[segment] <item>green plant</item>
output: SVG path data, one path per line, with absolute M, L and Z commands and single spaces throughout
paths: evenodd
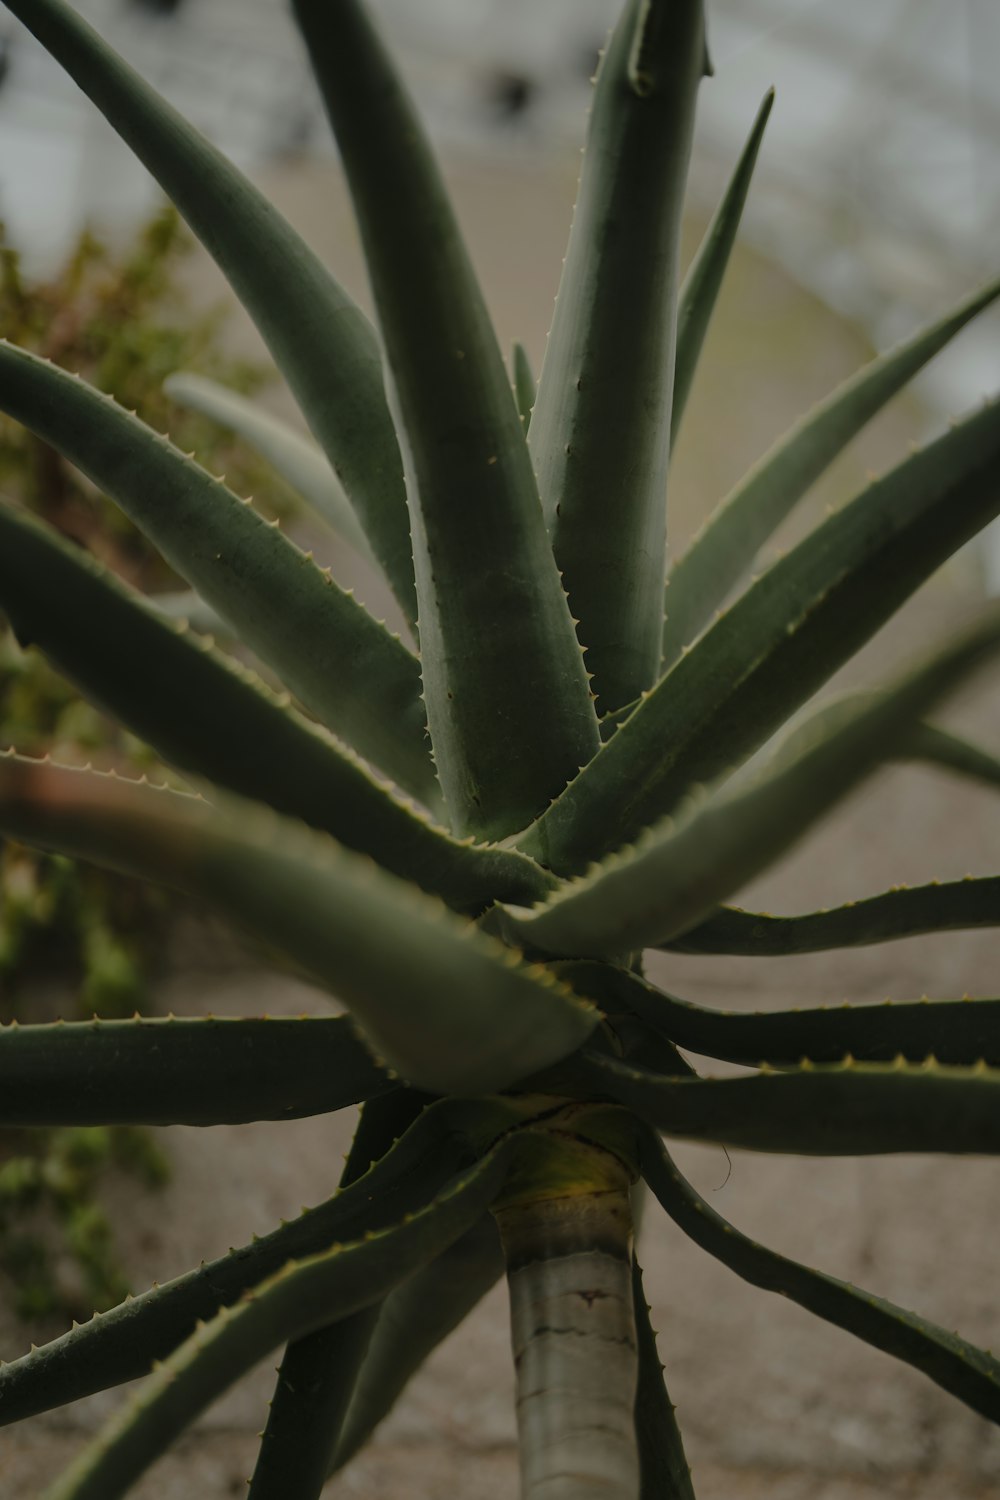
M 7 1132 L 21 1151 L 6 1158 L 0 1168 L 0 1265 L 14 1280 L 16 1311 L 25 1318 L 49 1317 L 55 1312 L 82 1318 L 120 1302 L 132 1293 L 116 1257 L 112 1225 L 96 1197 L 100 1177 L 111 1164 L 128 1170 L 148 1187 L 161 1187 L 169 1177 L 166 1162 L 147 1131 L 128 1126 L 95 1127 L 45 1130 L 43 1150 L 34 1139 L 16 1140 L 16 1136 L 33 1137 L 37 1132 Z M 76 1275 L 60 1274 L 53 1252 L 53 1220 L 59 1231 L 60 1248 L 72 1263 Z
M 222 357 L 216 350 L 225 308 L 195 312 L 181 293 L 177 272 L 193 245 L 172 206 L 158 211 L 115 253 L 85 229 L 55 273 L 42 281 L 25 276 L 16 248 L 0 235 L 0 321 L 9 340 L 84 377 L 154 423 L 169 421 L 182 448 L 197 447 L 206 459 L 286 512 L 288 499 L 260 459 L 246 454 L 202 416 L 181 410 L 162 390 L 164 377 L 183 361 L 235 384 L 240 391 L 257 390 L 269 376 L 265 368 Z M 38 1019 L 37 982 L 55 976 L 75 987 L 78 1015 L 131 1015 L 145 1003 L 147 971 L 179 902 L 111 872 L 10 843 L 0 850 L 0 1021 Z M 163 1182 L 167 1160 L 130 1128 L 5 1132 L 0 1143 L 5 1159 L 0 1174 L 0 1267 L 11 1277 L 15 1307 L 26 1316 L 83 1316 L 119 1301 L 127 1289 L 114 1251 L 112 1230 L 98 1204 L 102 1177 L 110 1165 L 131 1167 L 147 1183 Z M 176 586 L 176 577 L 133 524 L 51 446 L 15 421 L 0 419 L 0 480 L 7 496 L 17 500 L 147 591 Z M 4 740 L 31 754 L 116 767 L 133 775 L 164 771 L 152 750 L 87 702 L 36 653 L 23 651 L 5 626 L 0 631 L 0 688 Z M 169 594 L 168 605 L 186 608 L 185 596 Z
M 8 1422 L 153 1370 L 140 1394 L 49 1492 L 52 1499 L 118 1496 L 216 1394 L 270 1350 L 286 1345 L 250 1495 L 312 1497 L 371 1431 L 409 1375 L 506 1265 L 511 1294 L 525 1495 L 625 1497 L 693 1494 L 632 1251 L 630 1193 L 640 1177 L 687 1232 L 740 1274 L 911 1363 L 990 1420 L 1000 1420 L 1000 1361 L 923 1319 L 751 1242 L 718 1217 L 677 1172 L 657 1132 L 768 1152 L 1000 1152 L 998 1001 L 732 1016 L 686 1004 L 642 979 L 643 949 L 775 954 L 997 922 L 997 878 L 894 892 L 811 917 L 762 917 L 723 904 L 878 764 L 924 755 L 995 783 L 997 761 L 923 721 L 934 702 L 1000 645 L 997 610 L 895 683 L 820 711 L 756 769 L 739 770 L 925 579 L 1000 510 L 1000 417 L 994 404 L 965 419 L 832 515 L 713 619 L 776 524 L 859 427 L 1000 288 L 995 285 L 862 372 L 769 453 L 669 574 L 664 640 L 665 491 L 670 444 L 740 215 L 764 114 L 678 299 L 677 234 L 696 89 L 707 66 L 701 3 L 628 0 L 598 76 L 578 206 L 537 399 L 518 359 L 518 408 L 442 187 L 407 100 L 358 1 L 295 0 L 356 202 L 382 340 L 292 231 L 239 175 L 118 60 L 61 0 L 8 0 L 158 176 L 257 319 L 420 642 L 419 658 L 222 484 L 113 403 L 18 349 L 0 348 L 0 405 L 68 455 L 137 522 L 180 574 L 282 680 L 306 713 L 161 619 L 98 566 L 10 508 L 1 511 L 0 597 L 16 629 L 203 790 L 189 794 L 7 756 L 0 770 L 0 823 L 10 834 L 184 889 L 255 932 L 348 1006 L 349 1018 L 148 1021 L 21 1028 L 1 1038 L 2 1109 L 16 1123 L 217 1122 L 286 1118 L 364 1104 L 339 1192 L 292 1223 L 82 1326 L 0 1370 L 0 1413 Z M 677 1048 L 748 1065 L 737 1078 L 702 1077 Z
M 197 448 L 205 460 L 266 500 L 269 514 L 288 512 L 288 497 L 268 466 L 221 434 L 213 420 L 179 408 L 163 391 L 164 378 L 183 362 L 245 391 L 257 391 L 268 377 L 266 368 L 223 357 L 216 348 L 226 309 L 193 310 L 179 285 L 180 264 L 193 247 L 174 208 L 158 211 L 115 253 L 87 230 L 81 233 L 64 262 L 44 281 L 26 277 L 16 248 L 0 236 L 0 323 L 11 342 L 83 377 L 156 425 L 169 424 L 182 448 Z M 0 978 L 4 982 L 0 1019 L 27 1019 L 25 993 L 41 971 L 55 969 L 79 979 L 81 1014 L 131 1014 L 142 1001 L 148 943 L 161 925 L 162 893 L 141 890 L 120 877 L 12 846 L 0 851 Z M 132 522 L 49 444 L 20 424 L 4 417 L 0 419 L 0 477 L 5 493 L 94 553 L 131 582 L 163 597 L 171 609 L 188 608 L 185 596 L 162 593 L 177 584 L 176 576 Z M 28 752 L 142 774 L 163 769 L 149 748 L 79 696 L 41 657 L 21 650 L 10 630 L 0 630 L 0 695 L 5 739 Z

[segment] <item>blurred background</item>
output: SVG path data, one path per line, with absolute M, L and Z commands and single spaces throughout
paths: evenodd
M 996 0 L 707 0 L 714 74 L 701 88 L 686 236 L 689 253 L 714 209 L 766 88 L 778 92 L 734 259 L 705 351 L 671 476 L 670 543 L 676 552 L 741 473 L 807 408 L 863 362 L 1000 272 L 1000 11 Z M 682 1241 L 645 1252 L 657 1321 L 702 1500 L 937 1500 L 995 1496 L 1000 1453 L 997 1435 L 915 1374 L 741 1285 Z M 520 338 L 539 368 L 574 197 L 591 74 L 619 0 L 373 0 L 436 140 L 505 347 Z M 1000 1316 L 995 1304 L 996 1167 L 904 1158 L 823 1163 L 740 1157 L 694 1148 L 680 1155 L 714 1203 L 750 1232 L 998 1347 Z M 114 46 L 260 184 L 363 303 L 368 301 L 360 249 L 319 101 L 284 0 L 73 0 Z M 162 201 L 152 181 L 59 69 L 0 9 L 0 216 L 29 280 L 59 279 L 84 227 L 125 248 Z M 333 1140 L 326 1122 L 170 1134 L 170 1212 L 134 1213 L 135 1182 L 113 1177 L 101 1200 L 122 1232 L 122 1258 L 136 1287 L 177 1272 L 315 1197 L 349 1124 L 338 1120 Z M 898 882 L 996 872 L 1000 819 L 983 795 L 922 769 L 879 777 L 745 902 L 784 911 L 850 899 Z M 470 1500 L 514 1493 L 513 1426 L 505 1370 L 504 1303 L 496 1298 L 440 1353 L 368 1455 L 344 1474 L 344 1494 L 450 1496 L 459 1477 Z M 747 1007 L 996 992 L 996 936 L 983 932 L 784 962 L 777 980 L 742 961 L 663 960 L 662 982 L 704 1002 Z M 981 317 L 852 445 L 774 541 L 779 549 L 954 414 L 1000 388 L 1000 313 Z M 877 677 L 1000 589 L 1000 533 L 995 527 L 951 562 L 863 656 L 860 673 Z M 209 1413 L 196 1441 L 158 1467 L 148 1495 L 237 1494 L 269 1384 L 266 1377 L 239 1388 Z M 311 1009 L 313 999 L 286 979 L 220 977 L 204 947 L 198 1005 L 223 1013 Z M 0 1472 L 11 1493 L 26 1493 L 73 1450 L 75 1433 L 37 1426 Z M 237 308 L 218 332 L 225 359 L 248 385 L 263 350 Z M 171 270 L 203 311 L 228 294 L 214 266 L 197 250 Z M 999 705 L 983 693 L 958 705 L 959 722 L 994 748 L 1000 741 Z M 379 611 L 392 609 L 354 561 L 321 536 L 310 539 Z M 191 967 L 157 982 L 156 1007 L 191 1011 Z M 294 417 L 280 386 L 266 386 L 260 399 Z M 87 1427 L 119 1397 L 74 1414 Z M 232 475 L 233 455 L 212 450 L 212 462 Z M 133 399 L 157 426 L 168 417 Z M 239 482 L 261 497 L 259 473 Z
M 996 271 L 1000 232 L 1000 5 L 985 0 L 712 0 L 709 36 L 716 76 L 702 86 L 692 172 L 689 227 L 694 237 L 717 200 L 764 92 L 773 83 L 778 93 L 743 226 L 744 256 L 732 274 L 716 324 L 692 429 L 710 405 L 726 412 L 727 444 L 686 432 L 674 497 L 672 535 L 679 547 L 693 522 L 782 427 L 871 347 L 883 349 Z M 617 0 L 373 0 L 445 159 L 504 342 L 519 337 L 540 360 L 573 196 L 589 82 Z M 193 121 L 267 188 L 359 296 L 365 282 L 322 108 L 282 0 L 79 0 L 78 8 Z M 159 202 L 155 185 L 67 78 L 15 22 L 0 20 L 0 215 L 28 270 L 50 274 L 85 223 L 105 235 L 122 235 Z M 912 388 L 924 412 L 904 419 L 911 439 L 1000 385 L 1000 313 L 978 321 Z M 1000 590 L 1000 531 L 973 548 L 981 582 Z M 850 464 L 818 497 L 824 504 L 858 477 Z M 858 447 L 861 469 L 880 466 L 878 440 Z M 210 268 L 189 273 L 213 292 L 221 287 Z

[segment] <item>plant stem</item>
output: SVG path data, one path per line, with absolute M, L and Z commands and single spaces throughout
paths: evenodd
M 517 1408 L 523 1500 L 639 1500 L 639 1472 L 634 1415 L 637 1380 L 637 1352 L 630 1265 L 632 1234 L 627 1171 L 604 1151 L 602 1166 L 608 1185 L 592 1190 L 515 1202 L 495 1210 L 506 1258 L 511 1310 L 512 1341 L 517 1377 Z

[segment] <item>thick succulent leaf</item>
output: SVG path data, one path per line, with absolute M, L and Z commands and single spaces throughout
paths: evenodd
M 504 1261 L 495 1222 L 488 1214 L 436 1259 L 390 1293 L 382 1305 L 358 1377 L 334 1457 L 331 1473 L 341 1468 L 359 1451 L 428 1356 L 466 1318 L 504 1272 Z
M 630 971 L 591 961 L 571 961 L 555 965 L 558 976 L 606 1010 L 629 1010 L 676 1046 L 707 1056 L 752 1066 L 761 1064 L 794 1065 L 805 1057 L 815 1063 L 839 1061 L 848 1055 L 859 1061 L 891 1061 L 898 1057 L 920 1062 L 932 1055 L 940 1063 L 971 1066 L 980 1061 L 1000 1069 L 1000 1000 L 968 998 L 958 1001 L 891 1002 L 752 1013 L 715 1010 L 688 1002 L 666 993 Z M 638 1047 L 630 1055 L 643 1066 L 656 1069 Z
M 184 589 L 147 596 L 146 603 L 159 615 L 166 619 L 185 624 L 199 634 L 212 636 L 216 640 L 231 640 L 235 635 L 225 621 L 200 598 L 194 590 Z
M 932 723 L 922 722 L 913 726 L 892 753 L 895 760 L 922 762 L 940 767 L 992 786 L 1000 786 L 1000 759 L 983 748 Z M 837 724 L 839 720 L 847 721 L 859 709 L 876 702 L 881 695 L 871 690 L 846 693 L 825 702 L 807 716 L 783 742 L 778 754 L 785 755 L 800 743 L 808 743 L 815 734 L 814 726 L 820 719 L 829 728 Z
M 599 66 L 576 209 L 530 430 L 530 446 L 549 529 L 602 713 L 620 707 L 656 681 L 661 653 L 663 580 L 666 566 L 666 490 L 674 366 L 680 222 L 699 79 L 708 70 L 702 0 L 629 0 Z
M 650 1323 L 650 1308 L 646 1302 L 641 1271 L 637 1260 L 633 1257 L 632 1276 L 639 1368 L 636 1408 L 636 1427 L 639 1450 L 641 1483 L 640 1500 L 695 1500 L 693 1485 L 674 1408 L 664 1382 L 664 1368 L 660 1362 L 655 1333 Z
M 752 563 L 757 552 L 843 448 L 901 388 L 973 318 L 1000 296 L 1000 281 L 995 281 L 970 297 L 938 321 L 868 364 L 803 417 L 746 475 L 731 494 L 715 510 L 668 576 L 664 633 L 664 667 L 668 669 L 699 634 Z
M 1000 786 L 1000 759 L 982 747 L 931 723 L 924 722 L 914 726 L 896 752 L 896 758 L 935 765 L 994 787 Z M 839 710 L 846 716 L 865 703 L 874 701 L 877 694 L 870 692 L 856 692 L 843 695 L 833 702 L 823 705 L 821 712 L 830 715 Z M 809 733 L 808 720 L 798 732 Z
M 376 1055 L 414 1084 L 436 1092 L 480 1093 L 502 1088 L 577 1048 L 596 1023 L 597 1014 L 539 966 L 529 964 L 435 900 L 329 839 L 256 804 L 220 796 L 217 810 L 193 796 L 49 766 L 0 758 L 0 827 L 10 836 L 179 888 L 243 926 L 284 954 L 337 996 L 351 1011 Z
M 601 983 L 596 993 L 608 992 L 604 1000 L 598 1001 L 605 1014 L 609 1036 L 602 1032 L 599 1037 L 608 1044 L 603 1048 L 612 1055 L 663 1075 L 694 1076 L 696 1071 L 664 1033 L 640 1017 L 637 1006 L 626 1006 L 624 999 L 615 993 L 613 986 Z M 570 983 L 578 993 L 585 996 L 588 985 L 595 981 L 585 971 L 591 968 L 610 968 L 613 974 L 620 972 L 612 966 L 604 965 L 592 960 L 576 960 L 552 965 L 556 972 Z M 584 970 L 583 980 L 574 977 Z
M 371 1304 L 446 1248 L 480 1217 L 502 1186 L 513 1146 L 503 1142 L 426 1206 L 399 1223 L 300 1261 L 293 1261 L 194 1332 L 150 1377 L 136 1398 L 100 1432 L 70 1469 L 46 1492 L 45 1500 L 116 1500 L 206 1406 L 283 1340 L 303 1336 L 334 1318 L 344 1317 Z
M 506 890 L 512 900 L 540 895 L 551 881 L 539 868 L 514 852 L 462 843 L 393 795 L 357 758 L 284 703 L 241 666 L 213 651 L 211 645 L 159 619 L 144 602 L 83 552 L 25 514 L 0 505 L 0 602 L 21 641 L 38 645 L 82 693 L 114 715 L 172 765 L 307 822 L 460 908 L 477 912 Z
M 792 744 L 746 786 L 728 785 L 692 797 L 674 818 L 654 826 L 633 848 L 609 856 L 585 876 L 562 887 L 531 912 L 509 916 L 511 931 L 530 949 L 567 955 L 612 956 L 666 942 L 705 919 L 717 905 L 793 846 L 835 802 L 888 757 L 925 710 L 1000 646 L 1000 609 L 994 609 L 975 627 L 891 689 L 844 711 L 842 704 L 829 711 L 833 727 L 827 730 L 827 715 L 816 715 L 806 741 L 800 730 Z
M 222 270 L 251 315 L 292 390 L 309 425 L 343 483 L 407 619 L 415 619 L 415 599 L 402 463 L 386 401 L 378 339 L 364 315 L 281 215 L 232 164 L 126 64 L 63 0 L 4 0 L 6 4 L 71 75 L 167 193 Z
M 928 933 L 1000 926 L 1000 876 L 934 883 L 916 887 L 897 887 L 885 893 L 827 910 L 792 916 L 779 916 L 723 907 L 707 919 L 665 946 L 678 951 L 752 956 L 776 956 L 874 944 Z
M 133 520 L 174 568 L 317 717 L 416 796 L 431 802 L 436 793 L 426 737 L 419 664 L 403 644 L 278 530 L 211 475 L 111 399 L 49 363 L 0 341 L 0 408 L 23 423 L 75 464 Z
M 379 1313 L 379 1302 L 372 1302 L 326 1326 L 318 1327 L 290 1342 L 280 1367 L 253 1473 L 248 1486 L 246 1500 L 319 1500 L 330 1467 L 330 1452 L 351 1397 L 359 1366 L 364 1359 Z
M 166 395 L 182 406 L 200 413 L 235 433 L 254 448 L 335 533 L 367 558 L 374 559 L 363 529 L 340 482 L 321 449 L 315 442 L 255 402 L 209 378 L 194 373 L 176 372 L 164 381 Z
M 978 1065 L 972 1068 L 945 1067 L 930 1059 L 919 1065 L 900 1060 L 892 1064 L 859 1063 L 850 1058 L 835 1066 L 803 1064 L 793 1071 L 765 1071 L 736 1079 L 666 1077 L 590 1052 L 546 1076 L 547 1083 L 589 1096 L 597 1091 L 616 1101 L 668 1135 L 719 1143 L 733 1148 L 804 1155 L 866 1155 L 896 1153 L 1000 1154 L 1000 1070 Z
M 529 430 L 531 417 L 537 394 L 536 380 L 526 350 L 520 342 L 514 342 L 512 358 L 514 390 L 518 410 L 525 433 Z
M 559 873 L 581 869 L 592 859 L 630 839 L 673 809 L 695 783 L 706 783 L 744 761 L 865 643 L 919 585 L 964 542 L 1000 512 L 1000 410 L 995 402 L 979 411 L 912 456 L 823 523 L 752 586 L 636 707 L 594 760 L 517 843 Z
M 346 1017 L 324 1017 L 221 1019 L 169 1019 L 100 1020 L 0 1027 L 0 1122 L 5 1126 L 93 1125 L 118 1123 L 210 1125 L 268 1119 L 288 1119 L 340 1109 L 396 1087 L 390 1076 L 378 1067 Z
M 640 1134 L 643 1176 L 669 1216 L 702 1248 L 751 1284 L 789 1298 L 817 1316 L 918 1369 L 965 1404 L 995 1423 L 1000 1423 L 1000 1361 L 958 1335 L 869 1292 L 790 1259 L 748 1238 L 722 1217 L 686 1181 L 656 1136 L 648 1130 Z
M 994 787 L 1000 787 L 1000 759 L 982 747 L 935 725 L 921 723 L 912 733 L 905 748 L 906 758 L 933 764 Z
M 357 213 L 406 450 L 425 698 L 438 773 L 455 822 L 462 830 L 488 837 L 504 837 L 536 815 L 597 749 L 599 738 L 582 657 L 547 539 L 529 454 L 502 356 L 433 157 L 407 96 L 360 4 L 346 0 L 332 8 L 321 0 L 297 0 L 294 6 L 326 101 Z
M 378 1302 L 289 1343 L 282 1358 L 248 1494 L 248 1500 L 317 1500 L 326 1478 L 330 1460 L 379 1312 Z M 341 1190 L 360 1177 L 391 1148 L 400 1133 L 412 1124 L 426 1104 L 426 1097 L 403 1087 L 364 1106 L 339 1183 Z
M 705 338 L 735 243 L 765 129 L 774 101 L 774 91 L 771 87 L 764 98 L 726 191 L 684 279 L 680 292 L 677 321 L 677 342 L 672 402 L 671 439 L 673 445 L 685 409 Z
M 0 1425 L 15 1422 L 143 1375 L 187 1338 L 199 1320 L 207 1319 L 280 1270 L 285 1264 L 392 1225 L 429 1202 L 475 1156 L 485 1151 L 518 1120 L 517 1110 L 498 1101 L 470 1104 L 445 1101 L 426 1110 L 391 1151 L 349 1188 L 252 1242 L 116 1306 L 20 1358 L 0 1366 Z

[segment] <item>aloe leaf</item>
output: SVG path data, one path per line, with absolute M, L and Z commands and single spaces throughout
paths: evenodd
M 629 0 L 599 67 L 573 224 L 532 418 L 530 445 L 547 521 L 602 713 L 616 709 L 654 683 L 661 653 L 663 580 L 666 566 L 666 496 L 675 342 L 680 223 L 698 83 L 708 69 L 702 0 Z
M 969 778 L 1000 788 L 1000 758 L 974 743 L 932 724 L 920 724 L 913 732 L 906 749 L 907 758 L 937 765 Z
M 916 887 L 897 887 L 885 893 L 831 909 L 794 916 L 778 916 L 725 907 L 666 945 L 676 951 L 757 956 L 776 956 L 874 944 L 928 933 L 1000 926 L 1000 875 L 934 883 Z
M 380 1309 L 376 1302 L 288 1344 L 281 1362 L 248 1494 L 248 1500 L 317 1500 L 326 1478 L 330 1460 Z M 427 1098 L 405 1087 L 364 1106 L 338 1186 L 343 1190 L 369 1170 L 373 1162 L 390 1151 L 397 1136 L 417 1118 Z
M 311 1210 L 219 1258 L 126 1301 L 10 1363 L 0 1364 L 0 1425 L 15 1422 L 148 1373 L 152 1361 L 164 1358 L 194 1330 L 197 1321 L 209 1318 L 289 1263 L 327 1249 L 331 1244 L 359 1238 L 367 1230 L 381 1230 L 420 1208 L 475 1156 L 486 1150 L 519 1118 L 514 1108 L 494 1099 L 488 1104 L 444 1101 L 429 1108 L 402 1134 L 399 1142 L 356 1182 Z
M 668 576 L 663 644 L 663 667 L 668 669 L 705 626 L 752 563 L 757 552 L 843 448 L 911 378 L 969 322 L 1000 295 L 1000 279 L 972 295 L 944 317 L 865 366 L 805 416 L 766 453 L 716 509 Z
M 835 1062 L 849 1055 L 859 1061 L 923 1060 L 929 1056 L 944 1064 L 971 1066 L 980 1061 L 1000 1069 L 1000 1000 L 966 998 L 956 1001 L 891 1002 L 752 1013 L 705 1008 L 667 993 L 628 970 L 591 961 L 569 961 L 555 965 L 556 972 L 582 995 L 608 1009 L 630 1011 L 675 1045 L 700 1054 L 745 1065 L 794 1065 L 804 1057 L 815 1063 Z M 637 1048 L 631 1055 L 641 1066 L 654 1067 Z
M 650 1308 L 646 1302 L 641 1271 L 637 1260 L 632 1256 L 632 1280 L 639 1362 L 639 1374 L 636 1405 L 636 1427 L 639 1450 L 641 1483 L 640 1500 L 695 1500 L 693 1485 L 674 1408 L 664 1382 L 664 1369 L 660 1361 L 655 1334 L 650 1321 Z
M 340 477 L 406 617 L 415 620 L 415 598 L 402 464 L 386 400 L 378 339 L 363 313 L 267 199 L 216 149 L 135 72 L 62 0 L 4 0 L 5 4 L 69 73 L 163 188 L 216 262 L 249 312 L 291 388 L 310 427 Z
M 233 1305 L 221 1309 L 211 1321 L 198 1328 L 149 1378 L 136 1398 L 102 1430 L 65 1474 L 46 1493 L 45 1500 L 117 1500 L 205 1407 L 284 1339 L 302 1336 L 329 1321 L 368 1306 L 447 1247 L 480 1217 L 502 1186 L 513 1144 L 504 1142 L 428 1204 L 401 1223 L 288 1265 Z
M 1000 785 L 1000 759 L 982 747 L 931 723 L 923 722 L 914 726 L 897 752 L 896 759 L 922 762 L 940 767 L 995 787 Z M 863 703 L 873 701 L 877 694 L 862 691 L 843 695 L 831 703 L 823 705 L 822 712 L 831 714 L 839 708 L 846 716 Z M 797 732 L 808 732 L 808 719 Z
M 82 692 L 120 720 L 174 766 L 300 818 L 463 909 L 479 911 L 503 891 L 540 894 L 550 879 L 516 852 L 462 843 L 393 795 L 354 756 L 272 694 L 247 671 L 214 652 L 210 645 L 159 619 L 140 599 L 86 554 L 22 512 L 0 505 L 0 602 L 22 643 L 35 643 Z
M 192 590 L 185 589 L 146 596 L 146 602 L 157 614 L 166 619 L 185 624 L 199 634 L 212 636 L 216 640 L 229 640 L 233 638 L 233 632 L 224 620 Z
M 636 1393 L 636 1435 L 639 1446 L 640 1500 L 694 1500 L 694 1487 L 675 1408 L 666 1387 L 655 1333 L 649 1318 L 651 1311 L 644 1291 L 639 1263 L 633 1255 L 633 1300 L 636 1307 L 636 1343 L 639 1348 L 639 1388 Z
M 367 559 L 374 560 L 369 543 L 347 496 L 324 454 L 316 443 L 254 402 L 211 379 L 193 373 L 177 372 L 164 380 L 163 389 L 172 400 L 207 417 L 234 432 L 256 450 L 334 532 Z
M 598 747 L 599 737 L 580 650 L 547 539 L 530 458 L 502 356 L 435 163 L 410 102 L 360 4 L 344 0 L 334 9 L 321 0 L 296 0 L 294 7 L 326 102 L 357 213 L 406 450 L 425 697 L 436 766 L 454 821 L 461 830 L 489 838 L 504 837 L 536 815 Z
M 330 1455 L 380 1311 L 376 1301 L 290 1342 L 279 1368 L 252 1477 L 248 1482 L 247 1500 L 318 1500 L 330 1469 Z
M 922 762 L 940 767 L 992 786 L 1000 786 L 1000 759 L 983 748 L 932 723 L 922 722 L 913 726 L 895 750 L 893 758 L 897 760 Z M 813 724 L 820 715 L 828 726 L 836 723 L 839 715 L 846 720 L 860 708 L 877 701 L 879 694 L 870 690 L 850 692 L 826 702 L 804 719 L 786 739 L 781 753 L 785 753 L 797 743 L 800 736 L 804 743 L 814 734 Z
M 598 1014 L 541 967 L 527 963 L 435 900 L 329 839 L 259 805 L 220 796 L 214 810 L 193 796 L 6 757 L 0 760 L 0 827 L 10 836 L 179 888 L 243 926 L 287 956 L 349 1007 L 376 1056 L 415 1084 L 435 1092 L 480 1093 L 502 1088 L 577 1048 L 596 1023 Z
M 488 1214 L 437 1258 L 389 1294 L 382 1305 L 358 1377 L 329 1472 L 337 1472 L 359 1451 L 429 1355 L 471 1312 L 503 1274 L 504 1263 L 494 1220 Z
M 560 873 L 578 870 L 606 850 L 632 838 L 676 806 L 694 782 L 706 783 L 744 761 L 865 642 L 942 562 L 1000 511 L 1000 410 L 993 402 L 915 454 L 830 517 L 755 583 L 641 701 L 596 757 L 517 844 Z
M 526 350 L 520 342 L 514 342 L 512 356 L 515 399 L 525 433 L 529 430 L 531 417 L 537 394 L 536 382 Z
M 0 1119 L 4 1126 L 83 1125 L 123 1123 L 209 1125 L 269 1119 L 288 1119 L 340 1109 L 395 1087 L 390 1075 L 378 1067 L 346 1018 L 177 1019 L 100 1020 L 0 1027 Z
M 404 645 L 272 525 L 198 465 L 116 403 L 50 363 L 0 341 L 0 409 L 19 420 L 76 465 L 134 521 L 170 563 L 314 715 L 418 797 L 431 802 L 437 794 L 427 747 L 418 663 Z
M 835 802 L 886 759 L 928 707 L 1000 647 L 1000 609 L 994 609 L 977 625 L 889 690 L 845 712 L 842 704 L 816 716 L 805 744 L 801 734 L 746 786 L 728 785 L 694 794 L 675 817 L 655 826 L 633 847 L 610 855 L 583 877 L 556 890 L 530 913 L 509 915 L 510 929 L 530 950 L 598 957 L 618 955 L 670 940 L 709 916 L 717 904 L 790 849 Z
M 773 106 L 775 94 L 772 87 L 765 95 L 743 150 L 719 207 L 686 274 L 680 291 L 677 321 L 677 346 L 674 373 L 671 425 L 671 442 L 675 443 L 707 332 L 735 243 L 766 125 Z
M 640 1134 L 643 1176 L 669 1216 L 693 1241 L 751 1284 L 786 1297 L 821 1318 L 919 1370 L 986 1419 L 1000 1424 L 1000 1361 L 954 1333 L 869 1292 L 790 1259 L 748 1238 L 717 1213 L 686 1181 L 656 1136 L 648 1130 Z
M 378 842 L 378 808 L 390 799 L 357 761 L 280 700 L 246 670 L 211 649 L 211 644 L 160 617 L 160 611 L 75 545 L 22 510 L 0 504 L 0 603 L 22 645 L 37 645 L 75 686 L 151 745 L 171 764 L 266 801 L 278 800 L 285 810 L 324 825 L 332 812 L 340 834 L 355 842 L 369 816 L 376 815 L 372 830 Z
M 552 1074 L 569 1092 L 597 1091 L 631 1110 L 666 1135 L 719 1143 L 733 1148 L 804 1155 L 866 1155 L 899 1153 L 1000 1154 L 1000 1070 L 978 1065 L 968 1068 L 944 1067 L 931 1058 L 918 1065 L 899 1060 L 891 1064 L 861 1063 L 849 1058 L 832 1067 L 804 1062 L 795 1070 L 775 1072 L 766 1069 L 751 1076 L 732 1078 L 665 1077 L 590 1051 Z

